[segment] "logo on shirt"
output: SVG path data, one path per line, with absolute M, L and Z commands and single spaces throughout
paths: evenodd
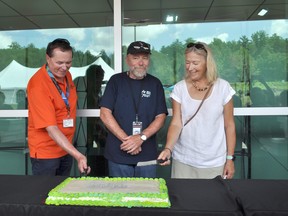
M 142 90 L 141 95 L 143 97 L 149 98 L 151 96 L 151 92 L 150 91 Z

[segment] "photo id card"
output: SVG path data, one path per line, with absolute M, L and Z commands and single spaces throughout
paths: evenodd
M 142 130 L 142 122 L 136 121 L 138 122 L 134 121 L 133 120 L 132 131 L 132 135 L 134 135 L 141 134 Z
M 73 119 L 64 119 L 63 122 L 63 126 L 64 128 L 73 127 L 74 126 Z

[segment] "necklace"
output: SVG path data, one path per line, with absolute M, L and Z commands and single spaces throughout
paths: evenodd
M 199 88 L 195 82 L 192 82 L 193 87 L 197 90 L 200 91 L 205 91 L 209 88 L 210 84 L 207 85 L 207 86 L 203 88 Z

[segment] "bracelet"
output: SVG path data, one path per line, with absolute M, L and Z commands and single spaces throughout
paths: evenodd
M 235 155 L 227 155 L 226 158 L 228 160 L 232 160 L 233 162 L 236 158 Z
M 166 147 L 166 148 L 163 149 L 165 150 L 166 149 L 169 150 L 171 156 L 172 154 L 172 150 L 171 149 Z

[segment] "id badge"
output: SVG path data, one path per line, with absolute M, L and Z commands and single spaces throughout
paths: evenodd
M 73 119 L 64 119 L 63 122 L 63 126 L 64 128 L 73 127 L 74 126 Z
M 132 129 L 132 135 L 134 135 L 141 134 L 142 130 L 142 122 L 136 121 L 138 122 L 134 121 L 133 120 Z

